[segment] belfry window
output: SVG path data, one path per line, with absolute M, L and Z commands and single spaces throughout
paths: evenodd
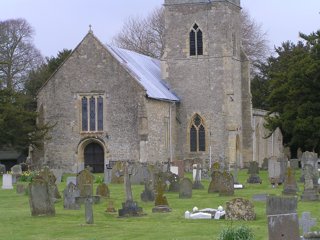
M 203 55 L 203 36 L 202 32 L 197 24 L 194 24 L 194 25 L 189 34 L 190 54 L 190 56 Z
M 104 106 L 103 96 L 95 95 L 91 96 L 82 96 L 81 99 L 81 128 L 82 132 L 90 132 L 103 131 L 103 104 Z
M 205 127 L 204 126 L 202 118 L 197 114 L 195 114 L 193 118 L 192 118 L 190 130 L 190 151 L 192 152 L 196 152 L 205 151 L 206 147 Z

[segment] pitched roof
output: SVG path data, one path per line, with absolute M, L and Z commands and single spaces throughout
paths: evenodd
M 161 78 L 161 72 L 160 61 L 156 59 L 128 50 L 119 48 L 112 46 L 108 45 L 106 46 L 109 51 L 134 78 L 143 86 L 146 91 L 148 97 L 159 100 L 172 101 L 179 101 L 179 98 L 172 92 L 170 90 L 167 84 Z

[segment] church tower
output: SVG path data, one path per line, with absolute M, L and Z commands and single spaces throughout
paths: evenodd
M 251 100 L 249 78 L 249 63 L 241 49 L 240 0 L 165 0 L 165 47 L 162 62 L 162 77 L 169 83 L 171 88 L 180 98 L 180 102 L 176 108 L 176 121 L 173 127 L 174 151 L 174 159 L 195 161 L 200 159 L 209 162 L 210 156 L 213 161 L 222 161 L 229 166 L 240 166 L 252 160 Z

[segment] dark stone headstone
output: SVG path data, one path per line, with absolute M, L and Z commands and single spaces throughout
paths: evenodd
M 96 195 L 98 195 L 104 198 L 110 198 L 110 191 L 107 184 L 103 183 L 102 183 L 98 185 L 96 191 Z
M 254 206 L 249 200 L 241 198 L 236 198 L 232 200 L 227 202 L 226 205 L 226 214 L 225 218 L 228 220 L 243 220 L 247 221 L 254 220 L 256 217 L 256 215 L 254 211 Z
M 168 191 L 171 192 L 179 192 L 180 184 L 180 179 L 178 175 L 170 172 L 168 177 L 168 181 L 170 182 Z
M 6 172 L 6 166 L 2 164 L 0 164 L 0 175 L 7 173 Z
M 247 179 L 247 183 L 256 184 L 261 184 L 262 182 L 262 181 L 259 176 L 258 173 L 259 175 L 259 166 L 257 162 L 253 161 L 254 162 L 250 162 L 250 164 L 248 172 L 250 175 L 249 179 Z
M 70 182 L 66 188 L 63 193 L 64 197 L 64 209 L 76 210 L 80 209 L 80 204 L 77 203 L 76 200 L 77 197 L 80 197 L 80 191 L 77 187 L 73 182 Z
M 17 194 L 25 194 L 27 190 L 27 186 L 25 184 L 17 183 L 16 186 L 16 190 Z
M 29 200 L 31 212 L 32 216 L 54 216 L 55 214 L 55 209 L 54 202 L 51 196 L 49 188 L 48 182 L 41 178 L 35 178 L 29 185 Z
M 263 161 L 262 166 L 261 164 L 261 169 L 264 170 L 268 170 L 268 158 L 264 158 Z
M 284 188 L 283 192 L 281 192 L 285 195 L 296 195 L 298 190 L 297 182 L 296 181 L 294 172 L 291 167 L 288 167 L 285 179 L 283 188 Z
M 210 184 L 209 183 L 208 193 L 215 193 L 220 191 L 220 184 L 221 186 L 220 182 L 222 178 L 223 173 L 217 170 L 214 170 L 211 175 L 211 179 L 212 177 Z
M 267 198 L 266 211 L 266 215 L 289 214 L 287 213 L 296 213 L 297 207 L 297 197 L 290 197 L 272 196 L 268 196 Z
M 298 217 L 297 213 L 287 213 L 289 214 L 269 215 L 268 218 L 268 226 L 269 240 L 300 240 L 299 231 Z
M 191 198 L 192 196 L 192 183 L 190 179 L 186 178 L 185 178 L 181 180 L 180 185 L 179 194 L 179 198 Z
M 153 185 L 152 181 L 148 181 L 146 180 L 145 182 L 145 186 L 144 190 L 141 194 L 140 196 L 142 201 L 146 202 L 150 201 L 154 201 L 155 200 L 155 196 L 154 192 Z
M 308 164 L 305 164 L 304 167 L 304 190 L 301 196 L 301 200 L 304 201 L 318 201 L 319 199 L 318 186 L 317 179 L 316 181 L 314 170 L 312 166 Z
M 220 182 L 219 193 L 220 196 L 230 196 L 234 195 L 234 182 L 232 174 L 226 171 L 222 173 L 222 177 Z

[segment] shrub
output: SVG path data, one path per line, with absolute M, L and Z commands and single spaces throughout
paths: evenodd
M 218 238 L 218 240 L 254 240 L 254 235 L 251 229 L 245 226 L 240 226 L 238 227 L 228 227 L 227 229 L 223 229 L 220 234 Z
M 31 182 L 33 178 L 39 174 L 39 172 L 37 171 L 25 171 L 24 173 L 23 171 L 19 178 L 19 181 L 24 182 Z

